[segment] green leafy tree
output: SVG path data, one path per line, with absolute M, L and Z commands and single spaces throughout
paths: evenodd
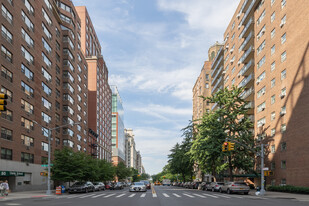
M 118 178 L 118 180 L 123 180 L 130 176 L 131 176 L 131 169 L 126 167 L 126 165 L 122 162 L 120 162 L 115 168 L 115 173 Z
M 99 160 L 98 163 L 98 170 L 99 180 L 104 182 L 113 180 L 115 175 L 115 167 L 111 164 L 113 163 L 108 162 L 105 160 Z

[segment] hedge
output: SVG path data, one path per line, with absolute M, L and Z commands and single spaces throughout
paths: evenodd
M 296 186 L 286 185 L 284 186 L 268 186 L 267 189 L 269 191 L 286 192 L 289 193 L 308 194 L 309 194 L 309 187 L 302 187 Z

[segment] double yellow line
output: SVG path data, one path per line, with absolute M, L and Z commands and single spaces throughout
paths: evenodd
M 154 186 L 153 182 L 151 186 L 152 190 L 152 194 L 156 194 L 156 192 L 154 188 Z

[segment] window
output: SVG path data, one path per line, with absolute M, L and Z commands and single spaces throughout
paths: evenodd
M 257 84 L 261 82 L 266 76 L 265 70 L 262 74 L 257 77 Z
M 235 83 L 235 78 L 233 78 L 231 82 L 232 85 L 236 84 Z
M 42 128 L 42 135 L 46 137 L 48 137 L 48 134 L 49 130 L 47 128 L 43 127 Z
M 48 25 L 52 25 L 52 22 L 50 18 L 44 8 L 42 8 L 42 13 L 44 18 L 48 24 Z
M 50 123 L 51 121 L 51 117 L 43 112 L 41 113 L 42 117 L 42 120 L 46 122 L 46 123 Z
M 23 39 L 24 39 L 29 46 L 34 47 L 34 41 L 33 40 L 26 31 L 22 28 L 21 31 Z
M 281 44 L 284 44 L 286 41 L 286 33 L 284 33 L 281 37 Z
M 32 97 L 34 96 L 34 92 L 32 88 L 28 85 L 22 81 L 21 84 L 22 92 L 23 90 L 25 94 Z
M 266 87 L 265 86 L 257 92 L 257 98 L 259 98 L 263 95 L 264 95 L 266 91 Z
M 266 30 L 265 25 L 264 25 L 257 35 L 257 41 L 264 35 Z
M 42 25 L 43 31 L 49 40 L 53 39 L 52 38 L 52 35 L 43 22 Z
M 271 170 L 275 170 L 275 162 L 271 162 L 271 168 L 270 166 Z
M 59 138 L 55 138 L 56 142 L 56 146 L 60 145 L 60 139 Z
M 13 93 L 9 90 L 4 87 L 1 87 L 1 93 L 3 93 L 7 95 L 8 96 L 8 100 L 11 102 L 13 102 Z
M 285 88 L 281 89 L 280 97 L 283 98 L 285 95 L 286 97 L 286 88 L 284 87 Z
M 271 7 L 275 2 L 275 0 L 271 0 Z
M 42 56 L 43 60 L 47 66 L 48 67 L 50 68 L 52 64 L 48 57 L 42 52 Z
M 271 48 L 271 54 L 272 56 L 275 52 L 275 46 L 274 44 Z
M 283 160 L 281 162 L 281 167 L 282 169 L 286 169 L 286 162 L 287 161 Z
M 25 6 L 28 10 L 30 12 L 28 13 L 34 14 L 34 9 L 31 4 L 30 4 L 28 0 L 24 0 Z
M 271 32 L 271 38 L 272 40 L 275 36 L 275 31 L 276 33 L 275 27 Z
M 265 110 L 266 106 L 266 103 L 265 102 L 261 103 L 261 104 L 257 106 L 257 113 L 258 113 Z
M 257 49 L 257 54 L 258 56 L 260 52 L 265 48 L 265 43 L 266 45 L 265 41 L 266 40 L 264 40 Z
M 21 49 L 23 57 L 27 60 L 28 64 L 34 64 L 34 59 L 32 55 L 22 46 L 21 45 Z
M 13 140 L 12 135 L 13 131 L 9 129 L 5 128 L 2 127 L 1 130 L 1 138 L 4 139 L 12 141 Z
M 69 140 L 63 140 L 63 146 L 67 146 L 73 148 L 74 148 L 74 142 L 73 142 Z
M 271 145 L 271 153 L 274 154 L 275 152 L 275 145 Z
M 48 158 L 46 157 L 41 157 L 41 164 L 46 164 L 44 165 L 48 164 Z
M 286 5 L 286 0 L 282 0 L 281 3 L 281 8 L 283 9 Z
M 5 148 L 1 148 L 1 159 L 12 160 L 12 150 L 10 149 Z
M 274 104 L 275 102 L 275 95 L 271 96 L 271 104 Z
M 22 99 L 21 100 L 21 108 L 25 110 L 27 112 L 31 114 L 35 113 L 34 112 L 34 106 L 28 102 Z
M 48 149 L 48 143 L 42 142 L 41 143 L 41 149 L 44 151 L 48 152 L 49 147 Z
M 285 25 L 286 21 L 286 14 L 281 20 L 280 28 L 281 27 L 283 27 Z
M 271 115 L 271 121 L 275 120 L 275 116 L 276 116 L 275 112 L 272 112 Z
M 33 130 L 34 129 L 33 124 L 33 122 L 32 121 L 27 119 L 23 117 L 21 117 L 21 126 L 25 127 L 25 128 L 30 130 L 31 128 Z
M 11 32 L 9 32 L 9 31 L 6 27 L 2 25 L 1 27 L 1 31 L 2 37 L 6 39 L 8 42 L 12 44 L 13 40 L 13 36 Z
M 275 85 L 275 79 L 274 77 L 271 81 L 271 87 L 272 89 Z
M 34 155 L 32 154 L 22 152 L 21 155 L 21 161 L 23 162 L 34 163 Z
M 231 38 L 231 41 L 233 41 L 235 37 L 235 33 L 234 32 Z
M 13 16 L 12 15 L 2 3 L 2 15 L 11 25 L 13 21 Z
M 287 57 L 286 56 L 286 51 L 284 51 L 281 55 L 281 62 L 284 62 L 285 61 Z
M 275 128 L 272 128 L 271 131 L 271 137 L 274 137 L 275 135 Z
M 272 23 L 275 19 L 275 12 L 273 12 L 271 16 L 271 21 Z
M 51 81 L 51 76 L 42 66 L 42 73 L 46 80 L 49 82 Z
M 13 80 L 12 81 L 13 75 L 8 69 L 7 69 L 3 66 L 1 66 L 1 76 L 8 80 L 8 81 L 12 82 Z
M 13 112 L 9 110 L 5 110 L 7 111 L 2 111 L 1 113 L 1 117 L 4 119 L 11 121 L 13 121 Z
M 209 88 L 209 84 L 207 82 L 205 85 L 205 88 L 209 89 L 207 88 Z
M 281 145 L 281 151 L 286 151 L 286 142 L 282 142 Z
M 264 64 L 266 60 L 266 56 L 263 56 L 257 64 L 257 69 L 261 68 Z
M 32 71 L 27 68 L 29 67 L 27 67 L 23 64 L 21 64 L 21 71 L 29 80 L 33 80 L 34 79 L 34 75 Z
M 50 102 L 43 97 L 42 98 L 42 103 L 45 108 L 50 110 L 52 105 L 51 104 Z
M 48 53 L 51 53 L 52 50 L 50 46 L 44 38 L 42 36 L 42 42 L 44 47 Z
M 30 19 L 28 17 L 24 12 L 25 11 L 21 11 L 22 17 L 23 20 L 26 25 L 27 25 L 28 29 L 29 30 L 33 32 L 34 30 L 34 26 Z
M 209 74 L 206 74 L 206 81 L 209 81 Z
M 266 13 L 265 10 L 264 10 L 257 20 L 257 26 L 261 23 L 264 18 Z
M 286 185 L 286 179 L 281 179 L 281 186 L 282 186 Z
M 275 70 L 275 64 L 276 66 L 275 62 L 276 61 L 272 62 L 271 67 L 271 71 Z
M 1 55 L 7 60 L 12 63 L 12 57 L 13 57 L 12 53 L 8 50 L 7 49 L 7 48 L 2 45 L 1 46 Z
M 265 125 L 266 121 L 265 117 L 263 118 L 261 118 L 261 119 L 257 121 L 257 127 L 260 127 Z
M 281 133 L 284 133 L 286 130 L 286 124 L 282 124 L 281 127 Z
M 44 1 L 46 5 L 49 10 L 52 10 L 52 6 L 49 1 L 50 0 L 44 0 Z
M 32 146 L 33 148 L 34 144 L 34 139 L 30 137 L 25 135 L 21 135 L 22 144 L 26 145 L 27 146 Z
M 285 79 L 286 77 L 286 69 L 284 69 L 281 73 L 281 80 Z
M 281 110 L 280 115 L 282 116 L 286 114 L 286 106 L 282 106 L 284 107 L 281 107 Z

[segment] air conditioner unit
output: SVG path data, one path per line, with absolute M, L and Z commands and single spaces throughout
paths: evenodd
M 281 99 L 285 97 L 285 94 L 283 93 L 279 95 L 281 96 L 280 97 Z
M 284 116 L 286 113 L 286 111 L 281 111 L 280 114 L 282 116 Z
M 230 52 L 231 53 L 235 50 L 233 49 L 231 49 Z
M 264 107 L 260 110 L 263 111 L 265 110 L 265 107 Z
M 265 93 L 265 91 L 263 91 L 262 94 L 263 96 Z
M 239 79 L 241 75 L 241 74 L 236 75 L 238 76 Z
M 238 13 L 236 17 L 239 18 L 240 18 L 241 13 Z
M 223 71 L 222 74 L 226 74 L 226 71 Z
M 258 81 L 256 81 L 257 86 L 260 82 L 259 79 Z
M 238 61 L 238 65 L 242 64 L 241 63 L 241 61 Z
M 281 28 L 286 24 L 284 22 L 281 22 L 280 26 Z
M 230 63 L 233 63 L 234 62 L 233 58 L 231 61 L 230 59 Z
M 229 45 L 226 45 L 226 49 L 230 48 L 229 47 Z

